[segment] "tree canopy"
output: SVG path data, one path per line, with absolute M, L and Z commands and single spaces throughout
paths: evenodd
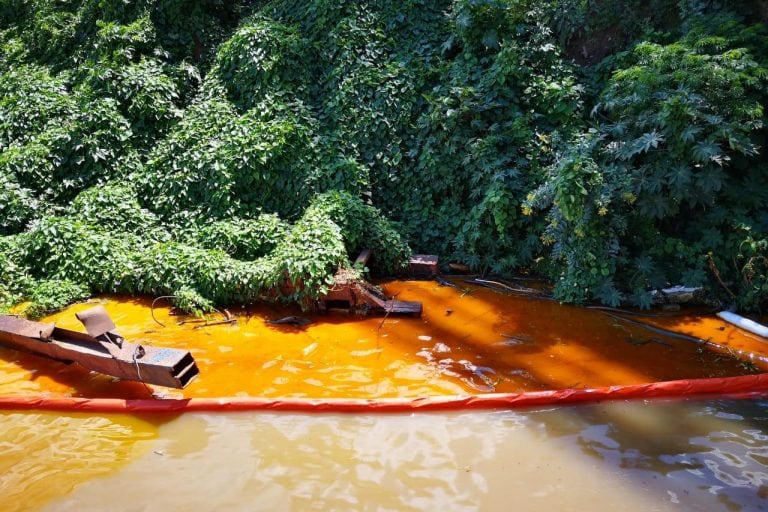
M 191 309 L 269 299 L 307 303 L 332 283 L 333 273 L 363 247 L 374 248 L 376 271 L 394 273 L 413 251 L 433 253 L 484 274 L 533 273 L 553 280 L 557 299 L 577 303 L 593 300 L 649 306 L 652 290 L 675 284 L 703 286 L 717 299 L 754 311 L 768 303 L 768 161 L 765 156 L 768 53 L 765 1 L 477 0 L 273 1 L 175 0 L 5 0 L 0 11 L 0 306 L 31 300 L 30 315 L 38 315 L 94 293 L 175 294 Z

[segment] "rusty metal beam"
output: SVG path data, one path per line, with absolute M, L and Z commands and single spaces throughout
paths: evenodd
M 0 343 L 14 349 L 65 362 L 74 362 L 90 370 L 127 380 L 131 380 L 168 387 L 182 388 L 189 384 L 199 371 L 191 354 L 187 351 L 170 348 L 161 348 L 125 342 L 118 345 L 109 339 L 99 339 L 87 334 L 55 327 L 51 324 L 30 321 L 12 316 L 0 315 Z M 98 322 L 102 327 L 106 325 L 102 317 Z

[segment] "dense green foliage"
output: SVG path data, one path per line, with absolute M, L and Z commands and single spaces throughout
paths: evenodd
M 492 273 L 533 272 L 553 279 L 559 300 L 649 303 L 651 290 L 675 284 L 704 285 L 713 295 L 752 310 L 768 303 L 768 230 L 764 109 L 768 76 L 768 31 L 756 20 L 761 2 L 570 0 L 419 0 L 226 2 L 222 0 L 5 0 L 0 11 L 0 306 L 30 299 L 29 315 L 39 315 L 92 293 L 172 294 L 189 310 L 207 310 L 217 304 L 283 299 L 307 305 L 332 282 L 333 273 L 364 247 L 374 249 L 373 270 L 392 274 L 406 262 L 411 248 Z
M 696 21 L 685 36 L 670 45 L 642 42 L 620 57 L 622 67 L 614 72 L 597 98 L 594 127 L 564 146 L 545 183 L 529 198 L 528 207 L 549 207 L 549 224 L 544 238 L 552 245 L 552 256 L 562 267 L 556 290 L 563 299 L 579 301 L 594 295 L 611 305 L 621 301 L 620 286 L 631 286 L 635 303 L 648 305 L 648 290 L 673 282 L 702 286 L 711 277 L 709 264 L 727 274 L 744 305 L 757 303 L 765 282 L 747 274 L 761 258 L 760 243 L 750 243 L 756 234 L 767 232 L 766 189 L 760 186 L 767 167 L 755 157 L 763 138 L 768 62 L 756 62 L 757 56 L 765 56 L 766 30 L 761 27 L 747 29 L 725 16 Z M 745 246 L 750 247 L 750 256 L 744 254 Z

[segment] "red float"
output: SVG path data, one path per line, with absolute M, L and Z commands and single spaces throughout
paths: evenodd
M 318 413 L 381 413 L 460 410 L 505 409 L 558 405 L 592 403 L 609 400 L 707 398 L 745 398 L 768 397 L 768 373 L 755 375 L 721 378 L 667 381 L 654 383 L 587 389 L 569 389 L 534 392 L 412 398 L 355 399 L 351 398 L 325 399 L 283 398 L 201 398 L 179 399 L 130 399 L 21 396 L 0 396 L 0 410 L 21 410 L 114 413 L 156 413 L 274 411 Z

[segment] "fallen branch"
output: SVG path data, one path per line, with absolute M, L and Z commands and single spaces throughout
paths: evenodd
M 711 271 L 718 282 L 724 289 L 729 295 L 732 299 L 736 299 L 736 296 L 730 289 L 722 280 L 718 269 L 710 251 L 707 255 L 708 265 Z
M 183 320 L 177 323 L 177 325 L 183 325 L 187 323 L 194 323 L 205 322 L 205 325 L 197 326 L 193 329 L 216 325 L 236 323 L 237 319 L 232 317 L 229 311 L 225 309 L 223 312 L 213 307 L 213 311 L 223 316 L 224 320 L 213 322 L 209 322 L 207 318 L 203 319 Z M 174 295 L 158 296 L 152 301 L 150 309 L 151 316 L 154 321 L 162 327 L 166 327 L 166 325 L 159 321 L 154 314 L 154 309 L 157 302 L 164 299 L 175 299 L 178 297 Z
M 506 285 L 492 281 L 474 278 L 476 279 L 465 279 L 464 282 L 469 284 L 473 284 L 485 287 L 500 293 L 504 293 L 508 294 L 553 301 L 558 301 L 555 298 L 537 290 L 533 292 L 529 292 L 522 289 L 516 289 Z
M 524 293 L 528 293 L 538 295 L 545 294 L 540 290 L 527 287 L 515 286 L 511 286 L 501 281 L 496 281 L 476 278 L 475 281 L 482 283 L 487 283 L 500 286 L 510 291 Z

